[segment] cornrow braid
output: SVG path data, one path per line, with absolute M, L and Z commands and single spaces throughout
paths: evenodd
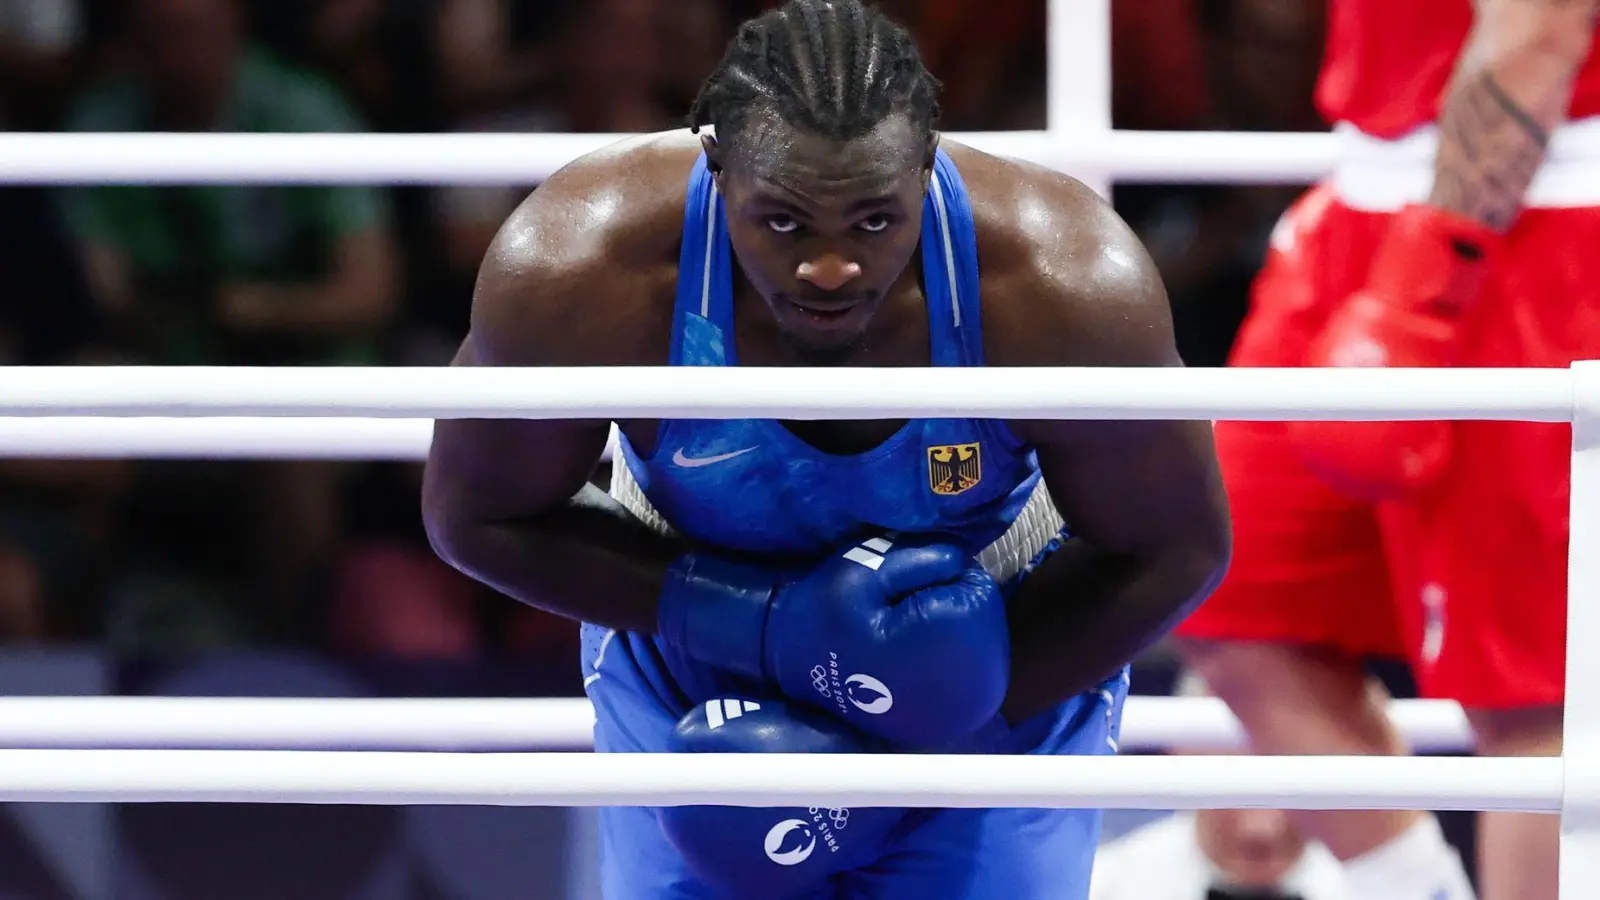
M 708 124 L 717 127 L 719 139 L 738 133 L 755 112 L 770 109 L 789 126 L 845 142 L 867 133 L 892 113 L 906 113 L 925 136 L 937 124 L 939 83 L 926 68 L 909 32 L 858 0 L 790 0 L 786 4 L 743 24 L 691 107 L 688 123 L 695 132 Z

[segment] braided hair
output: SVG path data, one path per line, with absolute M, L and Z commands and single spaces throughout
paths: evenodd
M 848 141 L 868 133 L 890 114 L 905 113 L 921 136 L 930 136 L 937 121 L 940 84 L 926 68 L 909 32 L 858 0 L 792 0 L 742 25 L 692 105 L 688 122 L 696 134 L 702 126 L 715 125 L 720 141 L 736 136 L 753 116 L 769 111 L 787 125 L 834 140 Z

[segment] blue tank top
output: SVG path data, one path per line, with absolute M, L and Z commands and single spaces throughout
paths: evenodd
M 881 445 L 856 455 L 828 454 L 802 441 L 776 420 L 662 420 L 652 455 L 643 458 L 623 436 L 617 442 L 622 465 L 614 466 L 612 496 L 647 523 L 710 545 L 755 554 L 820 556 L 865 537 L 888 531 L 942 535 L 968 549 L 1009 592 L 1022 576 L 1063 541 L 1067 533 L 1043 486 L 1035 456 L 1002 421 L 989 419 L 913 419 Z M 951 159 L 939 150 L 923 209 L 921 251 L 933 366 L 983 366 L 976 230 L 966 189 Z M 732 256 L 723 204 L 703 156 L 691 172 L 686 204 L 671 345 L 670 365 L 735 366 Z M 662 700 L 678 709 L 722 693 L 759 692 L 762 688 L 688 658 L 650 636 L 585 634 L 596 655 L 619 652 L 618 637 L 643 679 Z M 1049 753 L 1047 735 L 1066 732 L 1084 710 L 1071 703 L 1056 713 L 1041 716 L 1023 747 Z
M 980 419 L 913 419 L 881 445 L 857 455 L 834 455 L 811 447 L 775 420 L 673 420 L 661 422 L 652 458 L 642 459 L 625 440 L 619 443 L 629 474 L 665 523 L 693 540 L 750 553 L 820 555 L 882 531 L 947 535 L 975 553 L 994 542 L 1014 521 L 1040 481 L 1035 458 L 1001 421 Z M 974 223 L 966 192 L 955 166 L 941 150 L 924 204 L 921 261 L 926 289 L 933 366 L 980 366 L 984 364 Z M 733 255 L 727 239 L 724 206 L 702 156 L 691 174 L 685 215 L 670 360 L 672 365 L 737 366 L 733 316 Z

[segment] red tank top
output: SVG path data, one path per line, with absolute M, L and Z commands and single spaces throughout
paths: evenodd
M 1393 138 L 1436 118 L 1449 79 L 1473 21 L 1472 4 L 1464 0 L 1330 0 L 1325 56 L 1317 87 L 1317 106 L 1328 122 L 1350 122 L 1368 134 Z M 1589 56 L 1578 78 L 1568 116 L 1575 119 L 1600 113 L 1600 52 Z

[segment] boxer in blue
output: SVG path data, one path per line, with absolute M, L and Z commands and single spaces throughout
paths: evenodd
M 600 752 L 963 752 L 1097 755 L 1114 752 L 1127 663 L 1201 600 L 1225 569 L 1232 541 L 1207 422 L 942 421 L 624 421 L 609 495 L 588 484 L 609 434 L 607 421 L 439 421 L 424 484 L 424 517 L 437 552 L 457 568 L 517 599 L 582 622 L 585 672 Z M 693 131 L 641 136 L 578 160 L 548 180 L 507 222 L 484 261 L 458 366 L 1178 366 L 1161 279 L 1136 239 L 1096 195 L 1071 178 L 939 140 L 936 89 L 906 32 L 855 0 L 795 0 L 743 26 L 692 110 Z M 680 809 L 607 808 L 602 815 L 603 886 L 610 900 L 844 898 L 1084 899 L 1097 836 L 1098 813 L 1072 810 Z

